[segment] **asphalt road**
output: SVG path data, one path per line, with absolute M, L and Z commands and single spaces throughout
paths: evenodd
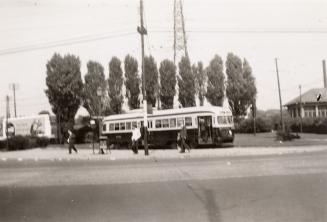
M 44 161 L 35 162 L 31 161 L 9 162 L 0 163 L 0 221 L 134 221 L 243 221 L 297 221 L 327 221 L 327 152 L 316 152 L 307 154 L 292 154 L 255 157 L 233 157 L 160 160 L 108 161 L 64 161 L 60 162 Z

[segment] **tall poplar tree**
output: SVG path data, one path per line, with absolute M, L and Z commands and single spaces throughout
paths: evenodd
M 145 71 L 144 69 L 145 75 L 145 79 L 146 83 L 145 84 L 147 99 L 147 103 L 152 105 L 154 107 L 156 104 L 157 99 L 159 92 L 158 94 L 159 89 L 158 78 L 158 73 L 157 64 L 153 56 L 146 56 L 144 60 L 145 65 Z
M 47 96 L 53 112 L 56 116 L 57 121 L 58 125 L 60 120 L 60 133 L 61 135 L 74 125 L 74 117 L 80 105 L 82 100 L 83 88 L 83 83 L 81 77 L 80 67 L 81 65 L 79 57 L 74 55 L 68 54 L 62 57 L 59 53 L 55 53 L 50 60 L 46 63 L 46 82 L 47 88 L 45 92 Z
M 209 65 L 206 70 L 207 72 L 208 79 L 207 84 L 207 88 L 206 97 L 209 102 L 213 105 L 217 106 L 221 106 L 223 105 L 225 86 L 224 84 L 225 78 L 223 71 L 223 62 L 221 58 L 217 55 L 215 55 L 213 59 L 210 61 Z
M 183 107 L 191 107 L 196 105 L 195 100 L 195 86 L 194 77 L 192 73 L 192 70 L 189 59 L 186 57 L 182 57 L 181 60 L 178 65 L 179 65 L 179 73 L 178 80 L 179 94 L 178 99 L 180 103 Z
M 206 93 L 206 89 L 207 77 L 206 72 L 203 67 L 203 64 L 200 60 L 197 64 L 193 64 L 192 68 L 193 74 L 195 78 L 195 83 L 196 93 L 198 96 L 200 106 L 203 106 Z
M 106 84 L 105 79 L 104 70 L 103 66 L 99 63 L 95 61 L 89 61 L 87 64 L 87 72 L 84 77 L 84 106 L 92 116 L 101 115 L 102 115 L 104 108 L 104 95 L 100 96 L 97 95 L 98 86 L 99 87 L 101 87 L 103 93 L 104 92 L 106 91 Z
M 245 59 L 242 64 L 242 60 L 237 56 L 231 53 L 229 53 L 227 57 L 226 64 L 227 83 L 226 92 L 227 98 L 232 111 L 237 120 L 241 116 L 245 116 L 248 108 L 253 101 L 256 95 L 256 91 L 255 80 L 252 74 L 252 70 L 247 61 Z
M 176 93 L 176 88 L 175 90 L 176 82 L 176 67 L 173 62 L 167 59 L 160 63 L 159 74 L 160 72 L 160 94 L 161 108 L 164 109 L 172 109 L 174 104 L 174 97 Z
M 133 57 L 129 55 L 128 54 L 125 58 L 124 63 L 125 77 L 126 95 L 125 95 L 128 100 L 128 105 L 130 109 L 136 109 L 140 107 L 140 102 L 139 98 L 140 92 L 140 79 L 138 75 L 138 65 L 137 60 Z
M 109 86 L 108 91 L 110 107 L 112 111 L 116 114 L 120 114 L 122 111 L 123 97 L 122 93 L 123 79 L 123 75 L 121 67 L 121 61 L 116 57 L 112 57 L 111 61 L 109 63 L 109 77 L 108 82 Z

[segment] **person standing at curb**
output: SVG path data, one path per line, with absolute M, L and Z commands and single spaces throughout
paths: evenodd
M 75 144 L 75 141 L 76 137 L 72 130 L 69 129 L 68 132 L 69 136 L 67 141 L 69 145 L 69 154 L 73 153 L 72 152 L 72 148 L 77 154 L 78 152 L 74 144 Z
M 139 140 L 141 136 L 140 129 L 136 127 L 134 127 L 132 133 L 132 150 L 134 154 L 138 154 L 138 146 Z

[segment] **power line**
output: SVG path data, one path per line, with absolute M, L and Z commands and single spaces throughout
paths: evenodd
M 327 34 L 327 29 L 276 29 L 193 29 L 195 30 L 189 29 L 191 30 L 186 30 L 187 33 L 198 33 L 202 34 L 213 33 L 235 33 L 240 34 L 238 33 L 261 34 Z M 173 31 L 166 29 L 158 29 L 156 30 L 151 30 L 151 32 L 158 33 L 172 33 Z
M 30 51 L 34 51 L 36 50 L 50 48 L 60 46 L 70 45 L 88 42 L 103 40 L 107 39 L 116 38 L 124 36 L 133 35 L 137 33 L 135 32 L 125 32 L 127 33 L 113 34 L 106 35 L 100 36 L 94 36 L 90 35 L 90 36 L 79 37 L 62 40 L 51 42 L 41 43 L 37 44 L 33 44 L 21 47 L 11 48 L 0 50 L 0 56 L 4 55 L 13 54 Z

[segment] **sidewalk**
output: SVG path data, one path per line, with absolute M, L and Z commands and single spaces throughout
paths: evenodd
M 175 150 L 164 149 L 166 150 L 159 149 L 149 150 L 149 156 L 144 156 L 144 150 L 140 150 L 137 155 L 133 154 L 131 150 L 112 150 L 111 153 L 101 155 L 97 153 L 99 149 L 95 149 L 95 154 L 93 154 L 92 149 L 79 149 L 77 154 L 73 153 L 69 155 L 67 148 L 59 147 L 38 148 L 34 149 L 20 151 L 0 152 L 0 161 L 15 160 L 19 161 L 28 160 L 32 160 L 36 161 L 43 160 L 57 161 L 66 160 L 125 160 L 158 159 L 174 159 L 214 157 L 226 157 L 249 156 L 275 155 L 279 155 L 301 153 L 305 153 L 323 151 L 327 150 L 327 146 L 305 146 L 301 147 L 295 146 L 297 147 L 274 147 L 260 148 L 256 147 L 238 148 L 226 148 L 204 149 L 194 149 L 189 153 L 187 152 L 182 154 Z

